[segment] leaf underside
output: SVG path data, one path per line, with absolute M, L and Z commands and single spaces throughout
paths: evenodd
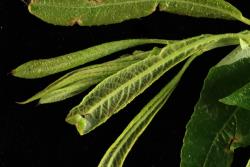
M 122 167 L 124 161 L 126 157 L 135 143 L 153 119 L 154 117 L 163 106 L 166 102 L 174 90 L 181 78 L 183 74 L 195 57 L 196 56 L 193 56 L 187 61 L 181 70 L 163 89 L 145 106 L 143 108 L 137 115 L 129 124 L 122 133 L 110 147 L 105 154 L 102 159 L 98 166 L 99 167 Z
M 223 0 L 80 0 L 82 1 L 76 0 L 52 0 L 32 0 L 29 6 L 29 11 L 36 16 L 49 23 L 60 25 L 72 25 L 76 24 L 84 26 L 101 25 L 117 23 L 127 20 L 132 19 L 138 18 L 150 15 L 158 9 L 162 11 L 195 17 L 217 18 L 224 19 L 234 20 L 238 20 L 250 25 L 250 20 L 242 16 L 241 12 L 229 3 Z

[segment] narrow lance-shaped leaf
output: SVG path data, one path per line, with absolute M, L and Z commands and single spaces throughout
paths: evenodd
M 122 133 L 110 147 L 105 154 L 100 162 L 98 167 L 122 167 L 124 161 L 127 155 L 130 151 L 133 146 L 140 136 L 144 131 L 153 119 L 154 117 L 163 106 L 166 102 L 170 96 L 180 80 L 185 71 L 195 57 L 195 55 L 188 60 L 180 71 L 157 95 L 151 100 L 150 101 L 129 124 Z
M 67 122 L 77 127 L 79 133 L 82 135 L 89 132 L 104 122 L 123 108 L 146 89 L 154 82 L 166 72 L 180 62 L 197 52 L 204 51 L 218 47 L 235 44 L 239 44 L 239 37 L 244 36 L 249 36 L 249 32 L 241 32 L 243 33 L 216 35 L 203 35 L 174 43 L 167 46 L 163 49 L 159 55 L 151 56 L 120 71 L 104 80 L 99 84 L 87 95 L 83 98 L 82 102 L 71 110 L 66 119 Z
M 73 0 L 70 1 L 66 0 L 43 0 L 35 1 L 37 0 L 32 0 L 29 6 L 29 11 L 36 16 L 49 23 L 60 25 L 72 25 L 76 24 L 84 26 L 100 25 L 118 23 L 127 20 L 131 19 L 138 18 L 149 15 L 154 12 L 159 8 L 160 11 L 165 11 L 173 13 L 197 17 L 219 18 L 223 19 L 238 20 L 250 25 L 250 20 L 242 16 L 242 13 L 236 8 L 229 3 L 223 0 L 81 0 L 83 1 Z
M 229 106 L 219 102 L 219 100 L 238 89 L 250 81 L 250 77 L 249 73 L 250 67 L 250 57 L 246 58 L 245 51 L 234 51 L 229 57 L 222 60 L 223 61 L 210 70 L 208 75 L 205 80 L 200 99 L 195 107 L 195 110 L 187 126 L 181 156 L 181 167 L 199 166 L 208 167 L 228 167 L 232 164 L 234 150 L 239 147 L 244 147 L 250 144 L 250 128 L 249 130 L 250 122 L 250 111 L 242 109 L 238 107 Z M 233 55 L 237 53 L 237 56 Z
M 77 82 L 62 88 L 54 90 L 42 96 L 39 101 L 39 104 L 53 103 L 56 102 L 61 101 L 74 96 L 81 93 L 85 90 L 89 88 L 90 86 L 95 84 L 99 82 L 101 81 L 99 80 L 105 79 L 105 77 L 103 78 L 100 77 L 100 78 L 96 80 L 92 80 L 88 81 L 85 83 L 81 82 Z
M 124 40 L 105 43 L 79 51 L 71 53 L 65 55 L 47 59 L 33 60 L 23 64 L 12 71 L 12 74 L 17 77 L 26 78 L 28 79 L 39 78 L 43 77 L 63 71 L 73 68 L 98 59 L 109 55 L 116 52 L 133 47 L 140 45 L 156 43 L 159 44 L 167 44 L 171 41 L 156 39 L 130 39 L 128 40 Z
M 104 79 L 110 75 L 115 73 L 120 70 L 130 65 L 146 58 L 152 51 L 145 51 L 147 52 L 139 51 L 135 51 L 132 55 L 128 56 L 124 56 L 115 60 L 107 62 L 101 64 L 93 65 L 81 68 L 68 73 L 51 84 L 44 89 L 25 101 L 19 103 L 24 104 L 31 102 L 35 100 L 40 99 L 39 103 L 50 103 L 66 99 L 75 95 L 82 92 L 91 86 L 96 84 Z M 161 50 L 158 48 L 152 49 L 159 52 Z

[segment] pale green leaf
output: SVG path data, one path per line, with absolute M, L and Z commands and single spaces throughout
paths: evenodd
M 105 79 L 103 78 L 101 78 L 97 80 L 93 80 L 83 83 L 85 82 L 78 82 L 71 85 L 69 85 L 66 87 L 54 90 L 42 96 L 39 101 L 39 104 L 53 103 L 56 102 L 61 101 L 74 96 L 81 93 L 85 90 L 89 88 L 91 85 L 95 85 L 96 83 L 100 82 L 101 79 Z
M 122 133 L 110 147 L 105 154 L 102 159 L 98 166 L 99 167 L 122 167 L 124 161 L 127 155 L 130 151 L 133 146 L 140 136 L 144 131 L 153 119 L 154 117 L 163 106 L 166 102 L 170 96 L 180 80 L 183 74 L 192 61 L 195 57 L 196 56 L 193 56 L 187 61 L 181 70 L 158 94 L 145 106 L 143 108 L 129 124 Z
M 230 167 L 231 163 L 232 163 L 234 150 L 239 147 L 244 147 L 250 144 L 250 112 L 240 108 L 223 104 L 218 100 L 238 89 L 250 81 L 250 77 L 249 73 L 250 67 L 250 57 L 246 58 L 244 50 L 239 51 L 238 47 L 237 50 L 228 55 L 232 58 L 227 59 L 223 59 L 221 63 L 210 70 L 208 76 L 206 77 L 199 101 L 195 107 L 195 110 L 186 128 L 186 132 L 181 154 L 181 167 L 199 166 L 206 167 Z M 236 54 L 238 56 L 232 55 L 232 54 Z
M 72 25 L 76 24 L 85 26 L 100 25 L 118 23 L 127 20 L 131 19 L 138 18 L 149 15 L 154 12 L 159 8 L 160 11 L 165 11 L 173 13 L 197 17 L 219 18 L 223 19 L 238 20 L 250 25 L 250 20 L 242 16 L 242 13 L 236 8 L 229 3 L 223 0 L 80 0 L 82 1 L 76 0 L 32 0 L 29 6 L 29 11 L 36 16 L 49 23 L 60 25 Z
M 167 44 L 170 42 L 166 40 L 150 39 L 130 39 L 128 40 L 124 40 L 105 43 L 79 51 L 60 56 L 54 58 L 35 60 L 30 61 L 18 67 L 12 71 L 12 74 L 17 77 L 25 78 L 30 79 L 35 78 L 39 78 L 43 77 L 63 71 L 76 67 L 95 60 L 109 55 L 116 52 L 133 47 L 140 45 L 156 43 L 159 44 Z
M 146 51 L 146 52 L 141 51 L 137 51 L 131 55 L 127 56 L 123 56 L 120 58 L 107 62 L 101 64 L 93 65 L 85 67 L 72 71 L 68 73 L 51 84 L 44 89 L 25 101 L 19 103 L 24 104 L 31 102 L 35 100 L 40 99 L 39 103 L 50 103 L 63 100 L 67 98 L 71 97 L 82 92 L 91 86 L 96 84 L 112 74 L 113 74 L 122 69 L 130 65 L 146 58 L 152 51 Z M 154 48 L 153 51 L 157 52 L 161 50 L 157 48 Z
M 243 39 L 240 39 L 240 43 L 241 49 L 246 49 L 250 47 L 250 39 L 245 38 L 241 38 Z
M 159 55 L 153 55 L 120 71 L 104 80 L 99 84 L 87 95 L 83 98 L 82 102 L 71 110 L 66 119 L 67 122 L 77 127 L 79 133 L 82 135 L 89 132 L 103 123 L 113 115 L 119 111 L 132 101 L 137 96 L 140 94 L 167 71 L 193 54 L 202 53 L 213 48 L 236 44 L 239 44 L 239 38 L 242 36 L 249 36 L 249 32 L 241 32 L 243 33 L 216 35 L 203 35 L 174 43 L 163 48 Z
M 250 158 L 246 166 L 246 167 L 250 167 Z

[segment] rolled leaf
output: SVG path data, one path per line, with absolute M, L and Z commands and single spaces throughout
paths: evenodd
M 77 24 L 82 26 L 103 25 L 117 23 L 127 20 L 137 18 L 143 17 L 151 14 L 157 10 L 178 14 L 196 17 L 219 18 L 221 19 L 238 20 L 250 25 L 250 20 L 242 16 L 242 13 L 236 8 L 229 3 L 223 0 L 80 0 L 82 1 L 76 0 L 52 0 L 32 0 L 29 6 L 29 11 L 36 16 L 49 23 L 60 25 L 72 25 Z
M 30 61 L 18 67 L 12 71 L 12 74 L 17 77 L 31 79 L 44 77 L 53 74 L 73 68 L 84 64 L 98 59 L 109 55 L 113 53 L 133 47 L 140 45 L 156 43 L 159 44 L 167 44 L 170 42 L 166 40 L 150 39 L 131 39 L 129 40 L 124 40 L 105 43 L 79 51 L 60 56 L 54 58 L 35 60 Z M 72 1 L 67 1 L 70 2 Z
M 130 151 L 133 146 L 140 136 L 144 131 L 153 119 L 154 117 L 163 106 L 166 102 L 174 90 L 181 78 L 187 68 L 195 57 L 195 55 L 188 60 L 180 71 L 157 95 L 144 107 L 143 108 L 129 124 L 122 133 L 110 147 L 105 154 L 99 164 L 98 167 L 122 167 L 124 161 L 127 155 Z
M 249 73 L 250 67 L 250 58 L 245 58 L 246 56 L 242 50 L 238 51 L 239 47 L 237 50 L 228 55 L 230 58 L 223 59 L 222 62 L 217 65 L 210 70 L 208 75 L 205 80 L 199 100 L 195 107 L 195 110 L 186 128 L 186 132 L 181 154 L 181 167 L 199 166 L 208 167 L 230 167 L 233 159 L 234 150 L 239 147 L 244 147 L 250 145 L 250 128 L 249 130 L 250 122 L 250 111 L 239 108 L 240 107 L 229 106 L 219 102 L 219 100 L 238 89 L 250 81 L 250 77 Z
M 236 44 L 239 44 L 239 38 L 242 36 L 249 36 L 249 32 L 241 32 L 243 33 L 216 35 L 203 35 L 174 43 L 167 46 L 157 55 L 153 55 L 120 71 L 104 80 L 99 84 L 87 95 L 83 98 L 82 102 L 71 110 L 66 119 L 67 122 L 77 127 L 78 132 L 82 135 L 91 131 L 103 123 L 113 115 L 119 111 L 132 101 L 135 97 L 139 95 L 166 72 L 177 64 L 195 53 L 199 52 L 200 54 L 208 50 L 218 47 Z

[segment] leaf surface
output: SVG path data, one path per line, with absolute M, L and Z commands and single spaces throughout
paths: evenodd
M 105 154 L 100 162 L 98 167 L 122 167 L 124 161 L 127 155 L 130 151 L 133 146 L 140 136 L 144 131 L 153 119 L 154 117 L 163 106 L 166 102 L 174 90 L 181 78 L 187 68 L 195 57 L 195 55 L 188 60 L 180 71 L 157 95 L 144 107 L 143 108 L 129 124 L 122 133 L 110 147 Z
M 206 77 L 199 101 L 195 106 L 195 110 L 186 128 L 186 132 L 181 154 L 181 167 L 199 166 L 206 167 L 228 167 L 231 165 L 233 158 L 233 153 L 236 148 L 246 146 L 250 144 L 250 111 L 239 108 L 240 107 L 229 106 L 219 102 L 219 100 L 238 89 L 250 81 L 250 77 L 249 73 L 250 67 L 250 58 L 246 58 L 245 52 L 238 50 L 229 54 L 229 58 L 225 58 L 217 65 L 210 70 L 208 76 Z
M 232 105 L 244 108 L 245 109 L 250 110 L 250 82 L 248 83 L 242 87 L 235 91 L 231 94 L 229 96 L 225 97 L 222 99 L 220 99 L 220 102 L 222 102 L 228 105 Z
M 250 110 L 250 82 L 249 82 L 242 87 L 237 90 L 236 90 L 232 93 L 226 97 L 223 97 L 225 98 L 218 100 L 221 102 L 228 105 L 232 105 L 244 108 L 245 109 Z M 245 58 L 246 59 L 250 58 L 250 48 L 248 47 L 242 47 L 245 49 L 241 50 L 240 57 L 239 54 L 236 54 L 235 59 L 244 59 L 242 60 L 240 61 L 244 61 Z
M 135 51 L 132 55 L 128 56 L 124 56 L 120 58 L 100 64 L 88 66 L 72 71 L 68 73 L 51 84 L 44 89 L 25 101 L 20 104 L 25 104 L 31 102 L 35 100 L 40 99 L 39 103 L 50 103 L 63 100 L 67 98 L 71 97 L 82 92 L 91 86 L 96 84 L 112 74 L 113 74 L 122 69 L 132 64 L 144 59 L 149 55 L 151 51 L 145 51 L 147 52 L 139 51 Z M 154 48 L 155 51 L 161 49 L 157 48 Z
M 82 1 L 76 0 L 52 0 L 32 0 L 29 6 L 29 11 L 46 22 L 58 25 L 72 25 L 76 24 L 85 26 L 100 25 L 110 24 L 122 22 L 122 21 L 131 19 L 138 18 L 149 15 L 154 12 L 159 8 L 159 10 L 168 12 L 196 17 L 219 18 L 223 19 L 238 20 L 250 25 L 249 19 L 243 17 L 240 11 L 229 3 L 223 0 L 80 0 Z
M 171 41 L 155 39 L 130 39 L 128 40 L 124 40 L 105 43 L 79 51 L 60 56 L 54 58 L 35 60 L 30 61 L 18 67 L 12 71 L 12 74 L 17 77 L 25 78 L 30 79 L 39 78 L 43 77 L 63 71 L 79 66 L 84 64 L 98 59 L 109 55 L 113 53 L 133 47 L 140 45 L 150 44 L 154 43 L 155 44 L 167 44 Z M 72 1 L 67 1 L 70 2 Z
M 105 79 L 83 98 L 82 102 L 71 110 L 66 119 L 68 123 L 75 125 L 79 133 L 82 135 L 91 131 L 103 123 L 113 115 L 122 109 L 160 77 L 166 72 L 180 62 L 193 55 L 199 53 L 201 54 L 206 51 L 218 47 L 236 44 L 239 44 L 239 37 L 249 35 L 248 32 L 241 32 L 243 33 L 216 35 L 203 35 L 176 42 L 167 46 L 157 55 L 153 55 L 139 62 L 132 65 Z

